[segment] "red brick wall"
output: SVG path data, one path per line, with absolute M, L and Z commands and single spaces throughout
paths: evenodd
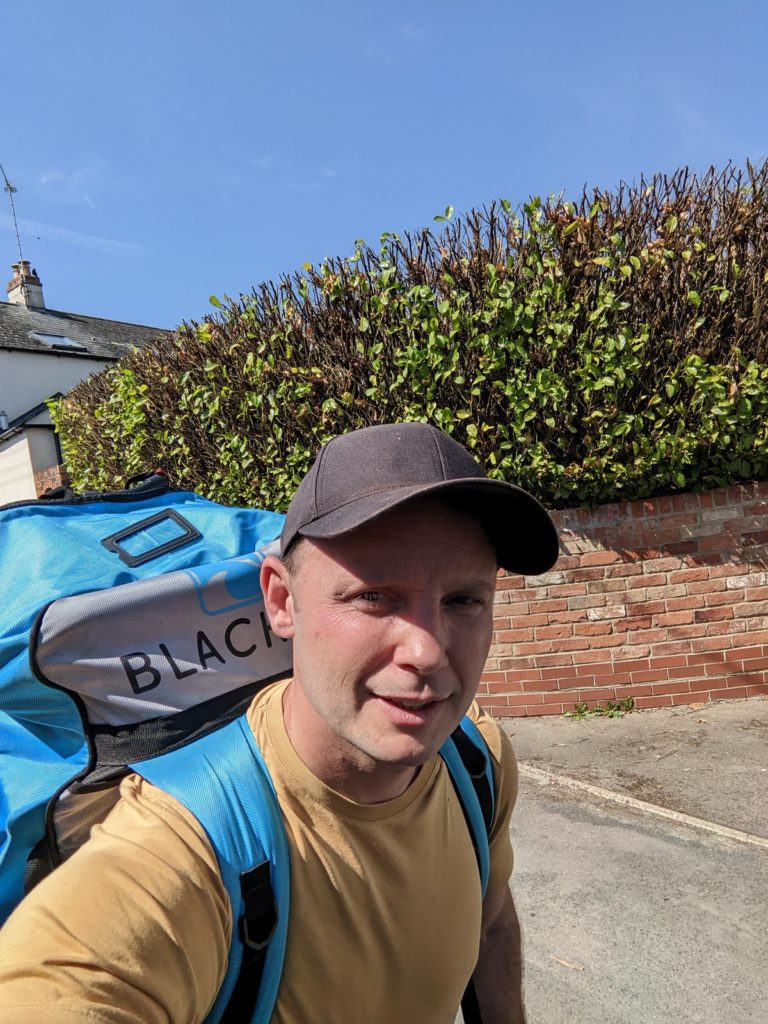
M 49 467 L 48 468 L 35 473 L 34 479 L 37 496 L 40 497 L 48 491 L 63 486 L 69 486 L 70 481 L 65 465 Z
M 496 593 L 494 640 L 479 691 L 479 701 L 497 716 L 559 714 L 584 701 L 590 706 L 632 696 L 638 709 L 768 694 L 768 481 L 717 490 L 554 513 L 561 536 L 561 557 L 551 573 L 528 579 L 500 574 Z

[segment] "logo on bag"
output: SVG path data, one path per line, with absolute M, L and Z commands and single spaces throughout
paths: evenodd
M 210 616 L 223 614 L 258 602 L 262 597 L 259 579 L 260 569 L 265 556 L 259 552 L 213 564 L 197 566 L 183 570 L 186 576 L 192 581 L 202 612 Z

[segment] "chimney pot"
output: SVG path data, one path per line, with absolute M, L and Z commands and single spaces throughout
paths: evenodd
M 44 309 L 45 305 L 43 297 L 42 284 L 36 270 L 31 268 L 28 260 L 21 259 L 16 263 L 12 264 L 13 276 L 6 289 L 9 302 L 26 306 L 35 309 Z

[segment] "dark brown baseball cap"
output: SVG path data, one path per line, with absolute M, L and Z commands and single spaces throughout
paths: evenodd
M 480 521 L 496 550 L 500 567 L 524 575 L 536 575 L 551 569 L 557 558 L 559 545 L 556 529 L 547 511 L 531 494 L 512 484 L 488 478 L 483 468 L 463 446 L 438 429 L 421 421 L 373 426 L 337 436 L 323 446 L 309 472 L 303 478 L 290 505 L 281 536 L 281 547 L 284 554 L 297 538 L 335 539 L 418 497 L 442 498 Z

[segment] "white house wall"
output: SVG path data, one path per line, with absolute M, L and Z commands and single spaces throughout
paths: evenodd
M 0 445 L 0 505 L 30 499 L 37 497 L 34 479 L 33 463 L 27 436 L 20 434 Z
M 61 355 L 57 353 L 35 353 L 16 350 L 0 349 L 0 411 L 5 411 L 10 422 L 58 392 L 66 393 L 82 380 L 94 373 L 100 372 L 108 363 L 94 359 Z
M 52 429 L 42 429 L 38 428 L 25 431 L 28 443 L 30 457 L 33 474 L 59 464 L 59 460 L 54 438 L 54 433 Z

